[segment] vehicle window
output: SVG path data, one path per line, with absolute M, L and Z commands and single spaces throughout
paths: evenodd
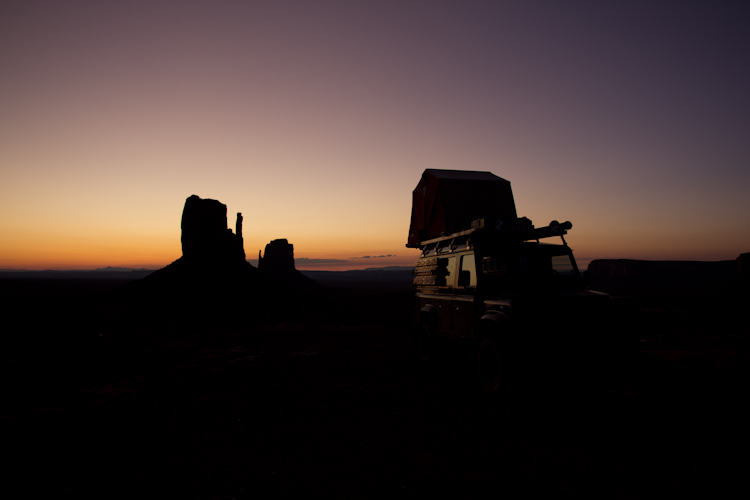
M 552 256 L 552 268 L 555 274 L 562 276 L 572 276 L 577 275 L 576 270 L 569 256 L 567 255 L 563 255 L 559 256 Z
M 472 287 L 476 286 L 476 269 L 474 255 L 472 254 L 468 254 L 461 257 L 461 261 L 458 286 L 468 287 Z
M 504 259 L 495 258 L 491 257 L 484 257 L 482 262 L 483 272 L 487 274 L 505 274 L 506 270 L 506 264 Z
M 454 286 L 455 280 L 456 257 L 438 258 L 437 262 L 438 266 L 436 285 L 441 286 Z

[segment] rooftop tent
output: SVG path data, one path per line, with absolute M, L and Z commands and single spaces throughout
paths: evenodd
M 407 247 L 418 249 L 420 242 L 469 228 L 472 221 L 482 218 L 494 221 L 498 220 L 511 221 L 517 218 L 510 182 L 489 172 L 426 169 L 413 193 L 412 214 Z

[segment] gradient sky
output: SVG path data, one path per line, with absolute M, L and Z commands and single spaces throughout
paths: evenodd
M 611 258 L 722 260 L 750 251 L 750 15 L 747 2 L 688 1 L 498 2 L 377 1 L 243 2 L 237 1 L 5 2 L 0 7 L 0 268 L 61 269 L 111 266 L 160 267 L 180 257 L 180 218 L 185 199 L 193 194 L 227 203 L 232 228 L 236 211 L 244 214 L 245 251 L 250 259 L 272 239 L 286 238 L 294 245 L 299 269 L 341 269 L 413 264 L 418 252 L 405 249 L 413 190 L 425 168 L 487 170 L 512 182 L 518 213 L 541 227 L 554 219 L 574 222 L 568 241 L 580 260 Z M 341 260 L 316 266 L 315 259 Z

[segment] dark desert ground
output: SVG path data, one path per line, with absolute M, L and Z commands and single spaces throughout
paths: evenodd
M 0 16 L 0 500 L 31 499 L 422 499 L 750 499 L 750 173 L 750 0 L 259 1 L 217 0 L 98 1 L 1 0 Z M 529 320 L 493 334 L 528 332 L 534 349 L 504 349 L 494 367 L 509 359 L 517 364 L 496 398 L 480 393 L 476 351 L 452 349 L 439 367 L 420 367 L 412 345 L 417 298 L 412 270 L 313 271 L 367 266 L 425 267 L 423 286 L 436 287 L 451 271 L 456 286 L 438 290 L 466 306 L 447 313 L 454 331 L 474 335 L 478 311 L 487 311 L 484 289 L 470 297 L 471 279 L 498 271 L 492 301 Z M 627 299 L 573 309 L 559 297 L 588 296 L 571 260 L 562 277 L 551 264 L 569 250 L 587 266 L 590 289 L 633 300 L 638 306 L 614 328 L 595 323 L 631 304 Z M 626 344 L 616 334 L 632 320 L 635 357 L 619 381 L 607 377 L 621 358 L 580 352 Z M 545 279 L 547 291 L 506 268 L 502 253 Z M 574 350 L 555 368 L 542 357 Z M 108 266 L 105 270 L 23 272 L 18 269 L 80 269 Z M 504 243 L 540 245 L 528 256 Z M 616 341 L 585 344 L 598 333 Z M 540 301 L 518 302 L 506 290 Z M 165 266 L 154 272 L 126 268 Z
M 556 375 L 493 400 L 478 395 L 463 359 L 456 358 L 440 373 L 418 370 L 409 353 L 414 294 L 409 270 L 354 273 L 311 273 L 325 289 L 270 299 L 258 293 L 253 298 L 130 293 L 134 284 L 123 274 L 117 279 L 27 279 L 5 275 L 0 281 L 2 304 L 2 399 L 4 490 L 28 498 L 241 498 L 302 495 L 335 498 L 426 497 L 430 496 L 520 498 L 698 498 L 743 496 L 747 475 L 748 290 L 738 278 L 696 289 L 684 284 L 635 291 L 643 312 L 636 324 L 643 342 L 631 387 L 608 387 L 597 384 L 569 387 Z

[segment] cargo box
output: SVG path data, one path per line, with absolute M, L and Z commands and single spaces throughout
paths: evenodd
M 517 220 L 517 216 L 510 182 L 489 172 L 426 169 L 413 193 L 412 214 L 407 247 L 418 248 L 421 242 L 444 235 L 471 228 L 472 221 L 482 218 L 488 221 L 502 220 L 507 223 Z

